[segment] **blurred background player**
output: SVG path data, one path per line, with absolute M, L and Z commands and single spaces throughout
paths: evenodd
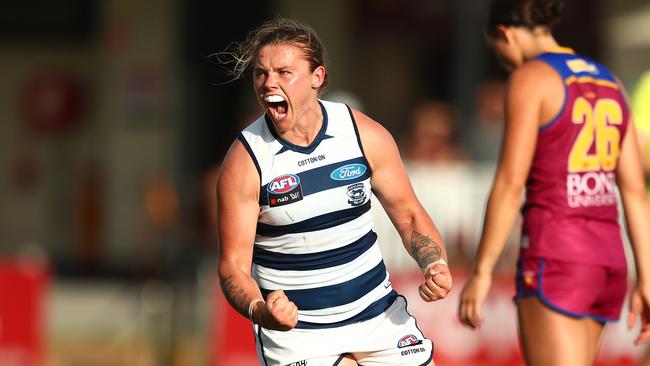
M 253 321 L 260 364 L 269 365 L 303 364 L 316 365 L 433 365 L 433 344 L 416 327 L 414 318 L 406 312 L 406 300 L 392 289 L 373 227 L 370 205 L 372 192 L 376 195 L 397 229 L 407 250 L 425 275 L 418 292 L 426 302 L 445 298 L 452 285 L 442 238 L 414 194 L 393 138 L 380 124 L 346 105 L 318 99 L 319 92 L 327 85 L 328 75 L 324 66 L 325 50 L 314 31 L 307 26 L 284 18 L 277 18 L 253 31 L 236 52 L 220 54 L 222 62 L 231 66 L 235 79 L 252 67 L 255 93 L 265 113 L 243 131 L 231 147 L 222 165 L 217 185 L 219 252 L 219 278 L 224 294 L 235 310 Z
M 637 129 L 639 144 L 642 154 L 642 159 L 647 185 L 648 192 L 650 195 L 650 70 L 647 70 L 640 78 L 631 96 L 631 105 L 635 123 Z
M 497 0 L 491 3 L 487 20 L 487 39 L 502 64 L 511 72 L 506 95 L 506 124 L 501 156 L 487 206 L 484 225 L 473 272 L 461 295 L 459 314 L 461 321 L 472 328 L 479 328 L 483 320 L 481 308 L 490 288 L 492 272 L 517 214 L 525 187 L 524 219 L 517 275 L 517 304 L 522 350 L 529 365 L 588 365 L 594 363 L 605 322 L 619 319 L 626 292 L 627 270 L 618 221 L 616 187 L 620 190 L 636 264 L 637 285 L 632 292 L 630 307 L 630 325 L 641 315 L 642 327 L 636 344 L 650 340 L 650 229 L 650 208 L 645 194 L 641 161 L 635 130 L 621 83 L 606 68 L 594 60 L 577 55 L 570 49 L 560 47 L 550 32 L 564 8 L 563 1 Z
M 643 168 L 645 173 L 646 183 L 646 190 L 650 198 L 650 70 L 646 70 L 640 77 L 635 87 L 631 96 L 631 105 L 634 118 L 634 122 L 637 129 L 637 135 L 642 156 Z M 646 345 L 646 351 L 639 361 L 639 365 L 644 366 L 650 366 L 650 345 Z

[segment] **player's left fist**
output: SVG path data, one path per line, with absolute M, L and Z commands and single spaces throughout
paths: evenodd
M 428 302 L 442 299 L 446 297 L 452 287 L 452 276 L 446 263 L 437 263 L 432 266 L 428 267 L 424 273 L 424 281 L 419 287 L 419 292 L 420 296 L 423 300 Z

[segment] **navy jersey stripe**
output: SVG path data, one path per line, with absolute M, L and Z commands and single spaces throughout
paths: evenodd
M 287 297 L 296 304 L 297 308 L 303 310 L 315 310 L 344 305 L 356 301 L 374 289 L 382 283 L 386 277 L 386 267 L 382 260 L 377 266 L 365 273 L 348 281 L 333 285 L 299 290 L 284 290 Z M 272 290 L 264 289 L 260 289 L 265 299 Z
M 238 136 L 239 141 L 240 140 L 252 159 L 254 163 L 261 181 L 262 178 L 261 169 L 253 151 L 245 137 L 244 137 L 242 133 L 241 132 Z
M 361 139 L 360 134 L 356 120 L 354 116 L 351 108 L 347 105 L 346 106 L 348 111 L 351 119 L 352 123 L 356 136 L 358 145 L 361 152 L 365 160 L 367 161 L 365 158 L 365 153 L 363 145 Z M 370 175 L 372 171 L 370 166 L 368 163 L 368 172 Z
M 303 197 L 326 190 L 352 184 L 370 178 L 371 171 L 365 157 L 361 156 L 353 159 L 342 161 L 306 171 L 296 174 L 300 179 Z M 331 177 L 337 169 L 352 164 L 357 164 L 365 166 L 365 170 L 363 174 L 345 179 L 336 180 Z M 269 205 L 268 196 L 268 183 L 260 187 L 260 197 L 259 202 L 260 206 Z
M 283 153 L 291 150 L 285 146 L 284 146 L 274 155 L 279 155 Z M 334 136 L 331 136 L 326 134 L 322 137 L 321 141 L 331 138 L 334 138 Z M 310 153 L 314 151 L 309 151 L 305 153 Z
M 394 290 L 383 297 L 374 302 L 360 313 L 348 319 L 333 323 L 318 323 L 298 321 L 296 328 L 305 329 L 317 329 L 338 327 L 371 319 L 381 314 L 389 308 L 397 298 L 399 296 Z
M 313 270 L 327 268 L 351 262 L 357 258 L 373 246 L 377 239 L 377 234 L 371 230 L 369 232 L 356 241 L 342 247 L 315 253 L 301 254 L 287 254 L 268 251 L 255 246 L 253 256 L 253 263 L 268 268 L 283 270 Z
M 261 236 L 272 237 L 296 233 L 310 232 L 327 229 L 333 227 L 349 222 L 359 217 L 370 210 L 371 202 L 369 199 L 366 203 L 360 206 L 338 211 L 331 212 L 292 224 L 275 226 L 258 222 L 256 233 Z

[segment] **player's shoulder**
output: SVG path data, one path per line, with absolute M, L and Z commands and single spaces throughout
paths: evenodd
M 386 128 L 378 122 L 360 111 L 355 109 L 351 109 L 353 116 L 358 128 L 360 136 L 363 140 L 370 140 L 375 141 L 379 140 L 392 139 L 392 137 Z
M 364 151 L 364 154 L 373 169 L 380 163 L 391 160 L 394 157 L 399 155 L 394 138 L 388 130 L 378 122 L 361 112 L 353 109 L 352 113 L 358 126 L 359 134 Z
M 516 80 L 520 82 L 535 83 L 542 83 L 549 78 L 553 79 L 555 78 L 559 79 L 560 76 L 558 72 L 548 63 L 538 59 L 534 59 L 526 63 L 512 72 L 511 77 L 510 75 L 511 80 Z
M 255 176 L 259 181 L 259 176 L 253 160 L 249 152 L 242 141 L 238 139 L 236 139 L 229 148 L 223 160 L 218 179 L 218 183 L 219 187 L 233 187 L 245 182 L 255 181 Z
M 543 61 L 534 59 L 528 62 L 514 70 L 510 75 L 508 82 L 508 91 L 523 92 L 531 96 L 544 94 L 550 92 L 557 92 L 563 89 L 563 80 L 560 74 L 550 65 Z

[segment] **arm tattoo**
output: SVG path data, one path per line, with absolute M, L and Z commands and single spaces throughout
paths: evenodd
M 420 268 L 423 270 L 431 263 L 441 258 L 441 248 L 433 239 L 416 231 L 413 231 L 410 243 L 408 250 L 410 254 L 415 260 Z
M 226 277 L 222 278 L 220 282 L 222 290 L 226 298 L 232 307 L 240 313 L 246 317 L 248 317 L 247 310 L 249 305 L 247 301 L 247 298 L 243 290 L 234 283 L 232 277 Z

